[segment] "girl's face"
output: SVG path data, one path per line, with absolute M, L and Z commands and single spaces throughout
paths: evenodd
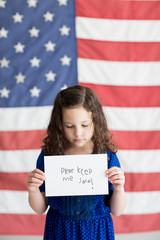
M 76 106 L 73 108 L 67 108 L 63 109 L 62 115 L 63 117 L 63 127 L 65 135 L 67 139 L 71 144 L 71 147 L 83 147 L 88 145 L 86 144 L 91 144 L 92 142 L 91 137 L 92 139 L 94 128 L 92 120 L 92 112 L 88 112 L 83 106 Z

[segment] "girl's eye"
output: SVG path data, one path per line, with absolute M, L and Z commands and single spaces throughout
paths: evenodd
M 70 126 L 66 125 L 66 128 L 72 128 L 74 126 Z
M 90 125 L 82 125 L 82 127 L 88 127 Z

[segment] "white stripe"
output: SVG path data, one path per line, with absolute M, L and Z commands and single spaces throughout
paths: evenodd
M 36 161 L 40 153 L 40 149 L 38 150 L 27 150 L 9 151 L 0 151 L 0 171 L 3 172 L 29 172 L 36 168 Z
M 160 231 L 157 231 L 153 232 L 145 232 L 135 233 L 125 234 L 127 233 L 123 234 L 116 234 L 115 236 L 116 238 L 114 239 L 119 240 L 159 240 L 160 238 Z M 11 238 L 10 240 L 12 240 Z
M 156 232 L 151 232 L 135 233 L 115 234 L 115 239 L 118 240 L 149 240 L 159 240 L 160 238 L 160 231 L 154 231 Z M 28 235 L 30 236 L 16 235 L 0 235 L 0 240 L 43 240 L 43 236 L 34 236 Z
M 141 130 L 145 131 L 150 130 L 160 130 L 160 121 L 157 120 L 160 119 L 160 108 L 133 108 L 107 107 L 103 107 L 105 115 L 106 115 L 108 123 L 108 125 L 110 129 L 119 130 L 132 130 L 136 131 Z
M 135 193 L 126 192 L 127 198 L 127 206 L 125 211 L 124 214 L 147 214 L 158 213 L 160 210 L 160 203 L 159 205 L 160 199 L 160 192 L 133 192 Z M 11 191 L 1 190 L 0 193 L 0 203 L 1 201 L 0 208 L 0 213 L 26 214 L 30 214 L 34 212 L 33 211 L 29 205 L 28 200 L 28 192 L 24 191 Z
M 127 197 L 127 204 L 124 214 L 148 214 L 159 213 L 160 211 L 160 191 L 157 191 L 153 192 L 128 192 L 126 193 Z
M 134 42 L 155 42 L 160 41 L 160 21 L 158 20 L 120 20 L 102 19 L 94 18 L 76 17 L 76 32 L 77 38 L 108 41 L 121 41 L 125 42 L 129 41 Z
M 26 236 L 22 235 L 0 235 L 0 240 L 43 240 L 43 236 L 36 236 L 32 235 L 34 236 L 30 235 Z M 6 234 L 9 234 L 9 230 L 8 233 Z M 135 239 L 138 240 L 140 239 Z M 151 239 L 154 240 L 156 239 Z M 128 240 L 130 240 L 129 238 Z M 145 240 L 144 238 L 143 240 Z
M 159 172 L 160 170 L 159 158 L 160 154 L 160 150 L 119 150 L 117 154 L 118 157 L 121 164 L 122 169 L 126 172 L 137 173 L 149 173 Z M 29 172 L 36 168 L 36 161 L 39 155 L 41 150 L 40 149 L 38 150 L 32 150 L 4 151 L 0 151 L 0 171 L 7 172 Z
M 157 119 L 160 119 L 160 108 L 129 108 L 107 107 L 103 107 L 105 115 L 106 114 L 109 126 L 110 129 L 119 130 L 160 130 L 160 121 L 157 121 Z M 53 106 L 46 106 L 48 107 L 36 108 L 37 107 L 28 108 L 28 112 L 26 108 L 4 108 L 5 113 L 3 115 L 0 109 L 1 117 L 0 131 L 8 131 L 29 130 L 33 130 L 46 129 L 48 120 L 50 117 L 50 113 Z M 12 121 L 9 120 L 12 119 Z M 34 111 L 34 116 L 33 114 Z
M 50 106 L 44 106 L 39 107 L 34 107 L 6 108 L 0 108 L 0 117 L 1 121 L 0 126 L 0 131 L 6 131 L 29 130 L 34 130 L 43 129 L 47 127 L 49 120 L 52 107 Z
M 160 172 L 160 166 L 159 162 L 160 150 L 119 150 L 117 154 L 118 157 L 122 168 L 125 172 L 134 173 L 149 173 Z
M 26 191 L 11 191 L 1 190 L 0 193 L 0 213 L 4 213 L 21 214 L 33 214 L 34 212 L 30 206 L 28 202 L 28 192 Z
M 86 59 L 79 58 L 78 61 L 78 78 L 79 82 L 87 83 L 100 84 L 108 85 L 127 86 L 159 86 L 160 84 L 159 72 L 160 66 L 160 62 L 124 62 L 106 61 Z

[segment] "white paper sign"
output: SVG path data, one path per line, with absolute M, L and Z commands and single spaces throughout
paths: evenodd
M 46 196 L 60 196 L 91 195 L 108 194 L 108 180 L 105 173 L 107 169 L 107 154 L 89 154 L 85 155 L 71 155 L 45 156 L 45 171 L 46 179 L 45 183 L 46 191 Z

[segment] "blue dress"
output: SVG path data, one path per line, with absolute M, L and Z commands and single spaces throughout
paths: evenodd
M 47 213 L 44 236 L 44 240 L 114 240 L 114 231 L 110 208 L 108 205 L 108 201 L 111 197 L 113 192 L 113 187 L 111 183 L 109 183 L 109 195 L 80 196 L 49 197 L 48 198 L 49 205 L 49 209 Z M 108 168 L 115 166 L 120 167 L 120 164 L 116 154 L 109 151 L 106 155 L 108 162 Z M 37 167 L 43 171 L 44 171 L 44 154 L 42 150 L 37 161 Z M 40 187 L 40 191 L 43 192 L 45 191 L 45 184 L 43 183 Z

